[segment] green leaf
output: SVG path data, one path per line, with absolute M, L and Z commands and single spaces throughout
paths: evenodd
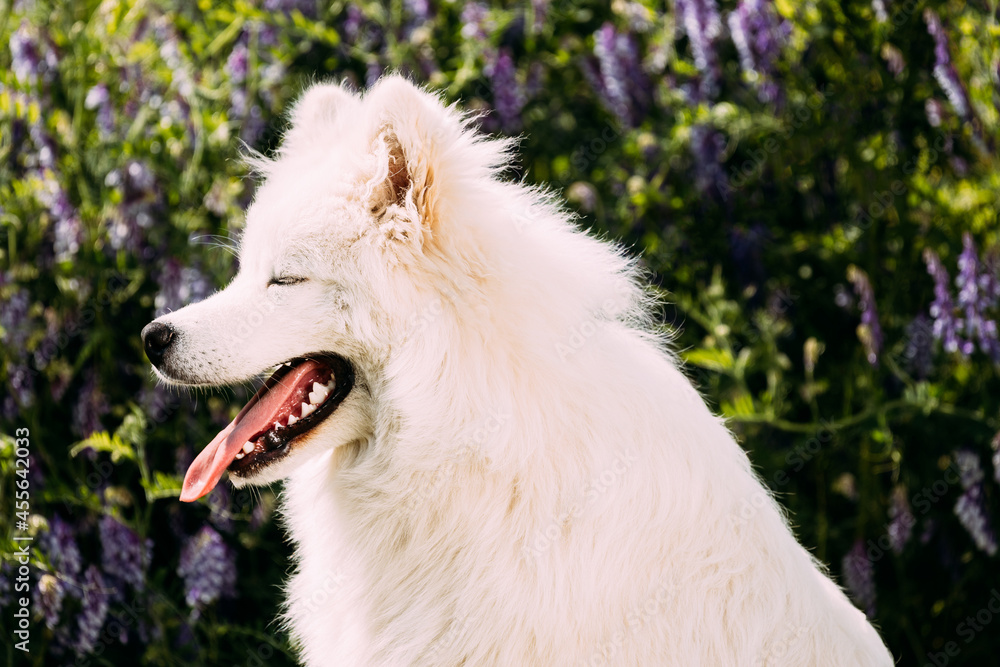
M 182 486 L 181 480 L 178 476 L 165 473 L 161 471 L 155 471 L 150 480 L 144 480 L 142 483 L 146 493 L 147 500 L 152 501 L 163 498 L 179 497 Z
M 756 413 L 754 404 L 751 396 L 746 392 L 741 391 L 736 395 L 732 401 L 724 400 L 720 402 L 720 408 L 723 414 L 726 418 L 751 416 Z
M 147 422 L 146 417 L 143 411 L 137 405 L 132 405 L 130 413 L 124 418 L 122 423 L 116 431 L 114 436 L 136 448 L 142 447 L 146 442 Z
M 105 431 L 101 431 L 93 434 L 86 439 L 75 444 L 70 451 L 70 455 L 74 457 L 87 448 L 91 448 L 97 451 L 110 453 L 112 461 L 116 463 L 124 458 L 133 461 L 137 460 L 135 450 L 117 434 L 112 435 Z
M 734 367 L 734 361 L 730 352 L 725 350 L 713 349 L 697 349 L 684 352 L 683 357 L 686 362 L 709 370 L 724 373 L 730 373 Z

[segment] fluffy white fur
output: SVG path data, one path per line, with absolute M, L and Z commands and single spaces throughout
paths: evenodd
M 892 659 L 877 633 L 794 537 L 785 518 L 722 421 L 711 414 L 661 339 L 649 331 L 649 306 L 636 265 L 622 250 L 576 228 L 549 194 L 499 178 L 510 145 L 475 134 L 460 114 L 401 78 L 389 77 L 361 97 L 333 84 L 315 85 L 300 99 L 278 158 L 256 161 L 265 179 L 248 214 L 237 279 L 217 296 L 162 318 L 180 333 L 162 374 L 177 383 L 218 385 L 243 381 L 286 359 L 328 350 L 352 360 L 359 383 L 338 411 L 294 446 L 289 456 L 247 483 L 266 483 L 284 477 L 283 513 L 296 545 L 297 569 L 287 588 L 286 620 L 307 665 L 735 665 L 892 665 Z M 271 276 L 308 277 L 301 285 L 266 286 Z

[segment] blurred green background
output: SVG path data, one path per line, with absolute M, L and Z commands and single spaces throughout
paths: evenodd
M 363 87 L 387 70 L 402 72 L 467 108 L 481 110 L 483 131 L 524 137 L 513 178 L 547 184 L 564 195 L 584 225 L 635 249 L 665 295 L 664 326 L 675 329 L 690 376 L 747 447 L 763 478 L 789 510 L 797 533 L 877 625 L 901 665 L 994 665 L 1000 641 L 1000 578 L 994 523 L 1000 509 L 1000 391 L 998 199 L 1000 195 L 1000 16 L 997 2 L 783 0 L 493 4 L 420 0 L 323 4 L 301 0 L 141 2 L 36 0 L 0 5 L 0 196 L 0 545 L 0 660 L 6 664 L 291 665 L 296 651 L 274 620 L 291 551 L 272 515 L 278 489 L 235 492 L 225 484 L 195 506 L 178 503 L 180 476 L 192 457 L 247 399 L 246 388 L 181 394 L 154 383 L 137 334 L 152 317 L 212 293 L 235 272 L 226 240 L 238 236 L 255 185 L 239 159 L 241 144 L 271 152 L 284 126 L 282 114 L 308 82 L 331 77 Z M 31 653 L 24 656 L 14 645 L 15 536 L 31 536 Z M 29 428 L 28 459 L 18 459 L 15 428 Z M 29 485 L 30 505 L 17 505 L 15 492 Z

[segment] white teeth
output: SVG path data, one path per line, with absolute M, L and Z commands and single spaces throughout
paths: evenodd
M 296 415 L 289 415 L 287 424 L 288 426 L 292 426 L 299 419 L 294 416 Z
M 329 393 L 325 386 L 314 382 L 313 385 L 313 390 L 309 395 L 310 402 L 314 405 L 317 405 L 323 402 L 327 397 Z
M 238 453 L 237 453 L 235 457 L 236 459 L 240 459 L 244 458 L 245 454 L 241 451 Z
M 315 411 L 316 407 L 317 406 L 313 405 L 307 404 L 303 402 L 301 405 L 301 417 L 303 418 Z
M 283 428 L 283 425 L 279 422 L 281 421 L 275 421 L 273 425 L 274 429 L 277 430 Z
M 254 449 L 254 444 L 250 442 L 247 442 L 243 445 L 242 450 L 243 452 L 248 454 L 252 452 Z
M 333 390 L 335 388 L 336 384 L 336 383 L 335 379 L 331 379 L 325 386 L 328 392 Z

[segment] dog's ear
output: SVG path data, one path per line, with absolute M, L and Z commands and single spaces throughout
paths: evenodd
M 323 145 L 321 139 L 335 132 L 338 124 L 357 116 L 361 103 L 360 98 L 345 87 L 331 83 L 312 84 L 298 99 L 293 108 L 289 120 L 289 128 L 283 137 L 282 151 L 289 153 Z
M 462 136 L 463 127 L 461 118 L 455 111 L 444 106 L 437 98 L 398 76 L 390 76 L 382 79 L 364 98 L 364 110 L 369 119 L 370 149 L 374 167 L 366 183 L 365 194 L 380 235 L 388 242 L 394 240 L 418 248 L 425 246 L 440 233 L 443 201 L 440 183 L 445 165 L 441 159 Z

